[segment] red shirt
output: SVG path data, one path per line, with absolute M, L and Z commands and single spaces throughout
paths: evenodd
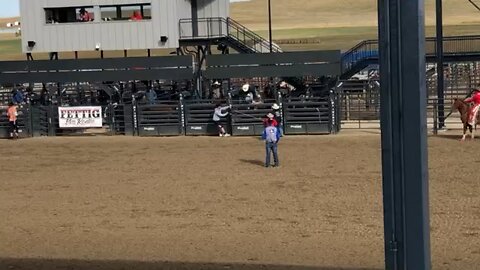
M 477 91 L 469 98 L 465 99 L 465 102 L 470 103 L 468 102 L 472 102 L 476 105 L 480 105 L 480 92 L 478 91 Z
M 274 119 L 270 119 L 266 118 L 268 119 L 264 119 L 264 126 L 268 126 L 269 122 L 270 122 L 273 124 L 271 125 L 277 127 L 278 126 L 278 122 Z
M 139 13 L 141 12 L 135 11 L 131 17 L 130 18 L 130 19 L 135 21 L 138 20 L 142 20 L 143 18 L 141 14 Z
M 89 12 L 84 12 L 86 13 L 80 14 L 80 21 L 84 22 L 88 22 L 91 21 L 92 18 L 91 17 Z

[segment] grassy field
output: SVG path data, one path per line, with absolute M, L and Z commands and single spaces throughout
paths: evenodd
M 273 26 L 274 30 L 273 37 L 285 50 L 305 50 L 336 49 L 347 50 L 364 39 L 377 39 L 377 13 L 376 0 L 324 0 L 320 1 L 300 0 L 293 1 L 289 0 L 276 0 L 272 2 L 273 8 Z M 480 13 L 469 4 L 467 0 L 450 0 L 444 2 L 444 13 L 445 35 L 465 35 L 480 34 Z M 243 24 L 265 37 L 268 37 L 267 26 L 267 11 L 266 0 L 253 0 L 249 2 L 233 3 L 231 7 L 231 16 Z M 13 60 L 26 58 L 21 54 L 20 41 L 15 39 L 14 35 L 0 34 L 0 60 Z M 426 0 L 426 36 L 434 36 L 435 32 L 434 0 Z M 99 57 L 96 52 L 80 53 L 80 57 Z M 104 55 L 108 57 L 117 57 L 122 56 L 124 52 L 111 52 Z M 18 18 L 0 19 L 0 25 L 20 19 Z M 63 54 L 59 57 L 71 58 L 74 54 Z M 38 55 L 35 59 L 46 59 L 48 55 Z M 169 53 L 160 50 L 154 55 L 164 55 Z M 143 56 L 144 52 L 133 52 L 133 55 Z
M 276 42 L 286 51 L 310 50 L 335 49 L 347 50 L 363 40 L 377 38 L 377 26 L 363 26 L 361 27 L 342 27 L 320 28 L 286 29 L 275 30 L 273 36 Z M 15 60 L 24 59 L 25 57 L 21 52 L 20 43 L 20 39 L 10 39 L 6 40 L 0 40 L 0 59 L 5 60 Z M 478 25 L 446 25 L 443 32 L 448 36 L 455 35 L 471 35 L 480 34 L 480 30 Z M 86 58 L 99 58 L 99 52 L 81 52 L 79 57 Z M 105 52 L 105 57 L 121 57 L 124 52 Z M 426 36 L 435 36 L 435 28 L 432 26 L 426 26 Z M 153 51 L 153 55 L 167 55 L 170 51 L 161 50 Z M 146 55 L 145 51 L 139 51 L 135 52 L 128 52 L 132 56 L 141 56 Z M 258 30 L 257 33 L 267 38 L 269 33 L 265 30 Z M 73 53 L 65 53 L 60 55 L 61 58 L 73 58 Z M 41 54 L 34 57 L 37 59 L 47 59 L 47 54 Z
M 319 1 L 303 0 L 276 0 L 272 2 L 272 12 L 273 24 L 276 29 L 317 28 L 364 26 L 375 26 L 377 23 L 377 0 L 323 0 Z M 267 1 L 261 0 L 251 0 L 253 1 L 232 4 L 231 14 L 233 18 L 253 29 L 260 30 L 267 28 Z M 444 18 L 444 25 L 463 25 L 480 24 L 480 12 L 473 7 L 467 0 L 451 0 L 443 2 Z M 435 0 L 425 0 L 426 4 L 426 25 L 435 25 Z
M 368 39 L 377 39 L 377 32 L 378 30 L 376 26 L 363 26 L 361 27 L 342 27 L 320 28 L 288 29 L 282 29 L 274 31 L 273 36 L 274 40 L 285 50 L 307 50 L 330 49 L 336 49 L 347 50 L 362 41 Z M 444 27 L 444 35 L 448 36 L 459 35 L 476 35 L 480 34 L 480 29 L 479 25 L 448 25 Z M 435 37 L 435 26 L 426 26 L 426 36 Z M 256 32 L 267 39 L 268 33 L 265 29 Z
M 18 55 L 21 54 L 21 43 L 19 39 L 8 39 L 6 40 L 0 40 L 0 59 L 4 59 L 17 58 Z

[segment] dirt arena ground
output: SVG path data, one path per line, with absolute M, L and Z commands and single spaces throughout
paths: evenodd
M 338 136 L 286 137 L 280 144 L 281 168 L 262 168 L 264 156 L 263 143 L 255 138 L 140 138 L 120 137 L 42 138 L 17 141 L 0 140 L 0 269 L 67 269 L 71 270 L 172 269 L 383 269 L 383 232 L 380 151 L 380 136 L 375 132 L 344 132 Z M 429 138 L 430 160 L 430 185 L 433 269 L 480 269 L 480 180 L 477 172 L 480 165 L 480 141 L 460 143 L 451 135 Z

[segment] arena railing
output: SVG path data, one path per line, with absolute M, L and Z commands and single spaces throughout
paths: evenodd
M 18 132 L 19 137 L 23 138 L 32 136 L 31 127 L 30 108 L 27 104 L 26 106 L 23 105 L 18 107 L 18 114 L 17 122 L 18 128 L 19 134 Z M 10 131 L 10 127 L 9 120 L 6 113 L 7 109 L 7 106 L 0 106 L 1 113 L 0 116 L 0 138 L 7 138 L 11 135 L 9 133 Z
M 179 23 L 180 33 L 180 40 L 197 40 L 221 38 L 227 38 L 239 43 L 237 46 L 244 46 L 244 52 L 265 53 L 270 51 L 269 41 L 247 28 L 238 22 L 230 18 L 214 17 L 209 18 L 199 18 L 194 21 L 193 19 L 181 19 Z M 277 44 L 272 44 L 272 52 L 283 52 Z M 198 31 L 193 33 L 192 24 L 195 22 L 198 26 Z
M 175 136 L 182 135 L 184 132 L 182 122 L 183 111 L 182 110 L 181 101 L 163 101 L 153 104 L 137 104 L 138 130 L 138 136 Z
M 185 135 L 189 136 L 210 135 L 215 135 L 219 133 L 217 127 L 213 121 L 213 114 L 216 102 L 221 102 L 223 106 L 227 106 L 228 104 L 226 100 L 185 100 L 184 103 L 185 112 L 184 116 L 185 128 Z M 225 117 L 227 118 L 222 118 L 221 123 L 227 128 L 227 132 L 231 135 L 230 124 L 230 117 Z
M 268 113 L 272 112 L 272 105 L 277 102 L 276 100 L 265 100 L 264 102 L 255 104 L 238 103 L 232 105 L 232 118 L 231 116 L 232 134 L 234 136 L 244 136 L 261 135 L 263 131 L 264 127 L 263 120 Z M 278 103 L 281 108 L 283 103 L 278 102 Z
M 285 125 L 284 130 L 286 135 L 293 134 L 291 135 L 300 134 L 328 134 L 335 133 L 337 130 L 336 122 L 332 122 L 332 117 L 335 117 L 336 112 L 334 103 L 335 101 L 330 98 L 315 98 L 303 99 L 298 98 L 286 100 L 283 104 L 284 111 Z
M 365 40 L 356 45 L 342 55 L 342 74 L 345 74 L 358 65 L 368 60 L 375 60 L 379 58 L 378 47 L 378 40 Z M 467 35 L 463 36 L 449 36 L 443 38 L 444 54 L 445 57 L 465 56 L 480 56 L 480 35 Z M 426 57 L 435 57 L 436 53 L 436 37 L 427 37 L 425 45 L 426 49 Z

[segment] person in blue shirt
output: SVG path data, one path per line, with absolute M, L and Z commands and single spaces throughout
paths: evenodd
M 24 101 L 24 96 L 23 92 L 19 89 L 14 89 L 12 95 L 12 102 L 15 104 L 22 104 Z
M 145 94 L 145 96 L 149 105 L 153 105 L 155 104 L 157 99 L 157 95 L 154 89 L 150 88 L 149 89 Z
M 280 130 L 274 125 L 274 121 L 270 120 L 266 122 L 266 126 L 264 130 L 262 135 L 262 139 L 265 140 L 266 148 L 266 156 L 265 167 L 268 167 L 267 168 L 271 166 L 270 160 L 271 156 L 271 152 L 273 154 L 274 162 L 274 167 L 278 167 L 279 165 L 278 150 L 278 142 L 280 141 L 281 133 L 280 135 Z M 269 113 L 269 119 L 273 119 L 273 114 Z

